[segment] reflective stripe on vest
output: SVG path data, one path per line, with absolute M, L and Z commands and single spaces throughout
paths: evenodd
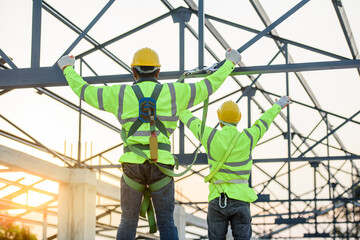
M 204 79 L 204 81 L 206 85 L 208 92 L 209 97 L 213 92 L 213 91 L 210 81 L 208 79 Z
M 252 149 L 253 143 L 253 137 L 245 128 L 244 131 L 249 138 L 250 140 L 250 149 L 249 150 L 250 154 L 248 155 L 252 156 L 252 151 L 253 147 Z
M 248 159 L 244 161 L 240 162 L 226 162 L 223 164 L 231 167 L 237 167 L 245 165 L 251 161 L 252 159 L 252 155 L 250 154 Z
M 149 131 L 137 131 L 131 136 L 140 136 L 144 137 L 149 136 L 147 137 L 151 136 L 151 132 Z M 166 128 L 166 131 L 170 133 L 171 134 L 173 133 L 174 129 L 170 128 Z M 157 130 L 156 129 L 155 133 L 157 136 L 161 133 L 159 132 L 161 131 Z
M 195 120 L 196 118 L 197 120 L 197 118 L 193 116 L 194 117 L 192 117 L 187 121 L 186 126 L 190 129 L 191 122 Z
M 117 116 L 118 120 L 122 125 L 126 123 L 127 122 L 129 122 L 125 120 L 127 119 L 122 119 L 123 109 L 123 103 L 125 91 L 126 85 L 121 85 L 119 93 L 119 101 L 118 112 Z M 133 121 L 131 122 L 134 122 L 137 118 L 135 117 Z
M 221 169 L 217 172 L 221 172 L 229 174 L 244 175 L 246 175 L 250 174 L 250 170 L 240 171 L 234 171 L 227 169 Z
M 89 84 L 86 84 L 82 86 L 81 90 L 80 99 L 84 101 L 85 101 L 84 98 L 85 91 L 88 86 L 89 88 Z
M 263 124 L 265 127 L 267 132 L 268 129 L 268 125 L 267 122 L 263 121 L 265 120 L 259 119 Z
M 216 160 L 211 156 L 210 150 L 210 146 L 215 134 L 217 130 L 214 128 L 211 132 L 210 134 L 207 142 L 208 158 L 212 160 Z
M 104 111 L 103 100 L 103 88 L 99 88 L 97 92 L 98 101 L 99 105 L 98 104 L 99 109 Z
M 228 183 L 243 184 L 248 184 L 248 180 L 244 179 L 235 179 L 226 181 L 221 180 L 217 180 L 214 182 L 212 183 L 217 184 Z
M 191 95 L 189 103 L 187 107 L 188 110 L 190 108 L 193 107 L 194 102 L 196 95 L 196 87 L 194 83 L 190 83 Z
M 168 85 L 171 97 L 171 105 L 172 107 L 171 112 L 171 116 L 174 117 L 176 116 L 177 109 L 176 100 L 176 95 L 174 85 L 173 83 L 169 83 L 166 85 Z

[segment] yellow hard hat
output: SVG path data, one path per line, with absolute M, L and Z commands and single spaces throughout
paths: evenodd
M 240 121 L 241 117 L 241 113 L 237 104 L 234 102 L 230 100 L 225 102 L 220 106 L 220 107 L 217 112 L 219 120 L 223 122 L 230 123 L 237 123 Z
M 160 67 L 159 57 L 155 51 L 149 48 L 142 48 L 135 53 L 133 59 L 131 66 L 131 67 L 136 66 L 149 66 Z

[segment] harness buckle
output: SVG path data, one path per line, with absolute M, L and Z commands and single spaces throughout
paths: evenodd
M 226 194 L 222 193 L 221 194 L 219 198 L 219 207 L 223 209 L 226 208 L 227 204 L 227 198 Z M 224 199 L 224 203 L 222 206 L 222 196 Z

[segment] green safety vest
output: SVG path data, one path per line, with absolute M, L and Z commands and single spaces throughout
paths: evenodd
M 268 129 L 270 125 L 281 110 L 281 108 L 278 104 L 274 104 L 271 108 L 264 113 L 252 126 L 239 133 L 235 126 L 224 126 L 221 131 L 210 127 L 205 127 L 202 143 L 206 151 L 211 174 L 216 168 L 217 172 L 212 177 L 209 186 L 209 191 L 208 202 L 220 196 L 222 192 L 230 198 L 248 202 L 252 202 L 256 200 L 257 196 L 252 188 L 249 187 L 248 182 L 251 170 L 252 162 L 252 152 L 257 143 Z M 198 139 L 201 122 L 198 118 L 194 117 L 190 111 L 186 110 L 180 114 L 180 119 L 192 132 Z M 230 154 L 226 158 L 225 162 L 221 163 L 221 161 L 233 142 L 235 142 Z M 222 164 L 220 168 L 217 169 L 218 164 Z
M 159 149 L 157 162 L 170 165 L 174 165 L 174 158 L 170 151 L 170 148 L 165 148 L 171 144 L 169 138 L 176 128 L 180 112 L 202 102 L 210 95 L 217 90 L 234 68 L 234 64 L 230 61 L 226 61 L 218 70 L 204 79 L 194 83 L 183 83 L 175 82 L 162 84 L 163 86 L 156 102 L 156 111 L 157 117 L 162 123 L 166 130 L 166 132 L 157 129 L 156 133 L 159 145 L 163 146 L 164 149 Z M 64 74 L 72 90 L 83 100 L 95 108 L 109 112 L 114 114 L 122 126 L 127 134 L 139 116 L 139 101 L 131 85 L 95 86 L 88 85 L 74 70 L 71 66 L 65 68 Z M 150 123 L 143 123 L 131 136 L 127 137 L 127 143 L 131 145 L 149 145 L 150 127 Z M 144 162 L 144 158 L 130 151 L 127 151 L 126 144 L 124 144 L 124 153 L 118 161 L 123 162 L 140 164 Z M 157 83 L 152 81 L 141 81 L 137 85 L 145 97 L 150 97 Z M 150 159 L 150 151 L 146 149 L 143 150 Z

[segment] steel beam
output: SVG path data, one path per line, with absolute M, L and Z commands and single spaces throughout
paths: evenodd
M 358 115 L 360 112 L 359 110 L 358 112 L 357 112 L 348 119 L 341 124 L 339 126 L 332 130 L 325 136 L 315 144 L 308 149 L 300 155 L 299 154 L 299 158 L 303 157 L 306 153 L 313 149 L 313 148 L 319 144 L 329 136 L 334 134 L 337 130 L 343 126 L 348 122 Z
M 264 37 L 271 38 L 275 40 L 280 43 L 284 43 L 304 49 L 336 59 L 341 60 L 349 60 L 352 58 L 349 58 L 329 52 L 321 49 L 317 48 L 298 42 L 278 36 L 273 34 L 272 32 L 276 30 L 272 30 L 271 33 L 267 33 Z M 221 23 L 237 28 L 253 33 L 257 34 L 261 32 L 262 31 L 252 28 L 230 21 L 219 18 L 211 15 L 205 14 L 206 19 L 214 20 L 215 21 Z M 196 13 L 196 11 L 193 12 Z
M 67 82 L 61 70 L 56 66 L 51 67 L 34 68 L 10 69 L 0 71 L 0 89 L 24 88 L 41 87 L 68 86 Z M 298 72 L 309 71 L 330 70 L 354 68 L 360 67 L 360 60 L 345 60 L 341 61 L 314 62 L 304 63 L 285 64 L 273 65 L 258 66 L 242 67 L 237 67 L 230 75 L 232 76 L 237 75 L 260 74 L 266 74 L 286 72 Z M 84 77 L 82 78 L 90 84 L 117 83 L 129 83 L 133 82 L 133 76 L 130 74 L 121 74 L 119 75 L 92 76 Z M 182 75 L 183 71 L 168 71 L 166 72 L 161 72 L 159 76 L 160 80 L 178 79 Z M 189 78 L 200 78 L 209 75 L 205 72 L 195 75 L 189 76 Z
M 254 43 L 265 35 L 273 30 L 281 23 L 302 7 L 311 0 L 303 0 L 297 4 L 287 12 L 275 21 L 268 25 L 267 25 L 265 29 L 259 33 L 244 45 L 240 48 L 239 47 L 238 52 L 242 53 L 244 51 Z
M 353 59 L 359 59 L 360 57 L 359 51 L 358 51 L 355 39 L 350 26 L 345 10 L 341 1 L 342 0 L 332 0 L 333 5 L 340 23 L 342 29 L 348 45 L 350 51 Z M 358 69 L 359 75 L 360 73 L 360 69 Z
M 68 55 L 75 47 L 85 36 L 97 22 L 102 16 L 109 8 L 114 2 L 116 0 L 109 0 L 108 2 L 103 8 L 90 23 L 79 35 L 76 39 L 68 48 L 60 57 L 64 55 Z
M 166 18 L 172 14 L 172 11 L 169 12 L 158 17 L 139 26 L 127 32 L 120 35 L 105 42 L 100 44 L 99 43 L 93 44 L 96 46 L 95 47 L 84 52 L 76 56 L 76 59 L 85 57 L 86 56 L 98 50 L 106 47 L 107 46 L 133 34 L 162 20 Z
M 360 160 L 360 155 L 351 155 L 349 156 L 324 156 L 310 157 L 294 158 L 290 157 L 284 158 L 263 158 L 253 159 L 253 163 L 271 163 L 280 162 L 284 163 L 289 162 L 309 162 L 330 161 L 334 161 L 355 160 Z M 191 164 L 192 160 L 193 160 L 194 154 L 186 153 L 184 154 L 174 154 L 179 160 L 179 164 L 182 165 L 187 165 Z M 199 153 L 196 161 L 195 165 L 209 164 L 207 162 L 207 157 L 205 153 Z
M 80 35 L 83 31 L 83 30 L 78 27 L 73 23 L 53 8 L 48 4 L 44 2 L 43 3 L 43 8 L 57 19 L 68 27 L 76 33 Z M 108 50 L 105 48 L 100 48 L 101 53 L 102 52 L 116 63 L 124 68 L 126 71 L 131 72 L 131 70 L 128 65 L 127 65 Z M 87 34 L 84 34 L 84 39 L 94 46 L 98 46 L 100 44 L 99 43 Z

